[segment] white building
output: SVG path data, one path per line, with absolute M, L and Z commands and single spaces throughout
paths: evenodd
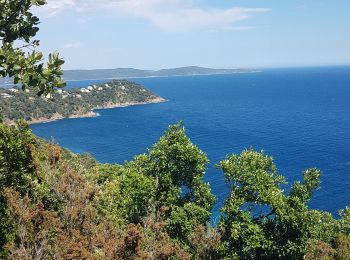
M 90 90 L 86 89 L 87 88 L 82 88 L 80 91 L 80 92 L 85 93 L 90 93 Z
M 13 96 L 6 93 L 1 93 L 0 96 L 3 98 L 12 98 Z

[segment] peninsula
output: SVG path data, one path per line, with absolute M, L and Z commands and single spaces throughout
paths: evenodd
M 138 84 L 125 80 L 115 80 L 102 84 L 88 86 L 84 88 L 70 89 L 58 89 L 51 95 L 38 97 L 34 89 L 23 91 L 19 87 L 7 88 L 0 88 L 0 106 L 5 122 L 12 125 L 17 119 L 24 119 L 30 123 L 38 123 L 51 121 L 66 118 L 93 117 L 97 115 L 93 110 L 98 109 L 111 108 L 162 102 L 166 101 L 149 90 Z

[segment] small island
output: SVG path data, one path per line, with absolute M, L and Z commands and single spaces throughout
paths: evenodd
M 82 88 L 70 89 L 58 89 L 51 95 L 38 97 L 36 93 L 35 89 L 27 89 L 24 91 L 17 87 L 7 89 L 3 88 L 0 89 L 0 106 L 5 122 L 9 124 L 13 124 L 20 119 L 24 119 L 30 123 L 36 123 L 47 122 L 67 118 L 94 117 L 98 115 L 92 110 L 99 109 L 122 107 L 136 105 L 165 102 L 166 100 L 158 96 L 141 85 L 125 80 L 114 80 L 106 83 L 93 85 Z

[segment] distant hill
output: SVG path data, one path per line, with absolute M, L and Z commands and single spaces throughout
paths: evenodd
M 96 79 L 105 79 L 139 77 L 147 77 L 170 76 L 179 76 L 200 75 L 223 74 L 246 73 L 251 73 L 257 71 L 250 69 L 218 69 L 206 68 L 194 66 L 190 66 L 188 67 L 183 67 L 170 69 L 154 70 L 144 70 L 129 68 L 106 69 L 84 70 L 64 70 L 64 76 L 65 80 L 73 80 Z
M 137 77 L 152 77 L 179 76 L 202 75 L 229 74 L 242 73 L 250 73 L 257 72 L 257 70 L 249 69 L 217 69 L 207 68 L 195 66 L 187 66 L 189 67 L 184 67 L 168 69 L 156 70 L 145 70 L 130 68 L 103 69 L 83 70 L 64 70 L 64 80 L 76 80 L 99 79 L 123 79 Z M 0 78 L 0 85 L 12 85 L 12 79 L 7 77 L 5 78 Z

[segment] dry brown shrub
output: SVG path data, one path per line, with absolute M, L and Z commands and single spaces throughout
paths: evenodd
M 49 259 L 54 255 L 57 248 L 57 235 L 61 234 L 63 226 L 55 212 L 47 211 L 44 208 L 42 203 L 32 204 L 29 198 L 21 198 L 18 192 L 12 189 L 8 188 L 4 190 L 4 195 L 7 201 L 9 211 L 17 227 L 16 237 L 14 241 L 6 246 L 11 253 L 9 258 L 16 259 Z
M 143 234 L 142 238 L 143 238 L 140 242 L 139 250 L 135 259 L 167 259 L 171 258 L 180 259 L 191 259 L 190 253 L 186 247 L 172 240 L 166 231 L 166 225 L 163 220 L 162 215 L 165 211 L 161 211 L 157 214 L 150 214 L 145 220 L 142 229 Z M 140 225 L 137 227 L 141 228 Z
M 48 153 L 49 161 L 51 165 L 54 165 L 58 163 L 61 157 L 61 149 L 58 145 L 54 144 L 48 144 Z
M 336 251 L 337 251 L 336 255 L 336 259 L 341 260 L 349 260 L 350 258 L 350 236 L 342 234 L 337 238 L 336 243 Z
M 198 225 L 195 229 L 191 237 L 190 238 L 190 242 L 193 250 L 197 259 L 214 259 L 218 257 L 218 253 L 217 250 L 220 243 L 220 235 L 217 231 L 217 230 L 212 227 L 206 227 L 202 225 Z
M 304 258 L 306 260 L 329 260 L 334 259 L 336 252 L 330 245 L 322 241 L 317 241 L 310 245 L 310 246 Z

